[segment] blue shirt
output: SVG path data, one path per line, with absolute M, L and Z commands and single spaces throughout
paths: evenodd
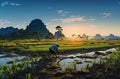
M 49 47 L 49 48 L 55 52 L 59 51 L 58 50 L 58 46 L 55 44 Z

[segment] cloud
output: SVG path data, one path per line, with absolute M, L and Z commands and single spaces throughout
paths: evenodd
M 95 21 L 97 20 L 93 18 L 91 18 L 87 20 L 91 21 Z
M 0 27 L 4 27 L 9 25 L 10 23 L 10 21 L 6 20 L 0 19 Z
M 77 17 L 75 18 L 68 18 L 62 19 L 63 24 L 64 23 L 68 23 L 74 22 L 78 21 L 76 22 L 84 21 L 84 17 Z
M 73 11 L 67 11 L 61 10 L 57 10 L 57 13 L 62 16 L 66 16 L 65 15 L 70 13 L 71 12 Z
M 66 23 L 77 22 L 85 21 L 84 17 L 74 17 L 72 18 L 71 16 L 70 18 L 58 19 L 54 19 L 51 21 L 62 21 L 62 23 Z
M 70 16 L 71 18 L 78 17 L 80 16 L 73 15 Z
M 14 3 L 10 3 L 11 6 L 20 6 L 21 4 Z
M 21 4 L 10 2 L 4 1 L 6 2 L 2 2 L 1 5 L 2 7 L 9 6 L 20 6 Z
M 106 12 L 104 14 L 103 12 L 103 17 L 106 17 L 104 18 L 111 16 L 112 13 Z
M 10 3 L 6 2 L 2 2 L 1 5 L 3 7 L 8 5 Z
M 63 12 L 63 10 L 58 10 L 58 12 L 57 10 L 58 14 L 62 14 Z

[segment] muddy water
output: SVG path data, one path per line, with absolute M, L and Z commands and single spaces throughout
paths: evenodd
M 0 54 L 0 57 L 7 55 L 5 54 Z
M 6 64 L 7 64 L 7 62 L 15 60 L 21 60 L 21 59 L 25 58 L 25 56 L 21 56 L 9 57 L 2 57 L 6 55 L 7 54 L 0 54 L 0 65 L 2 66 Z
M 58 56 L 61 57 L 57 59 L 57 63 L 60 65 L 61 69 L 65 71 L 66 68 L 68 67 L 73 69 L 80 70 L 84 68 L 86 68 L 86 66 L 90 67 L 94 65 L 92 64 L 95 63 L 106 62 L 106 58 L 110 58 L 109 57 L 110 54 L 105 53 L 107 52 L 110 51 L 108 52 L 113 52 L 117 50 L 114 48 L 109 49 L 104 51 L 97 51 L 99 52 L 103 55 L 98 55 L 97 56 L 95 52 L 91 52 L 83 54 L 77 53 L 79 54 L 75 54 L 64 56 Z M 106 54 L 104 55 L 102 54 Z

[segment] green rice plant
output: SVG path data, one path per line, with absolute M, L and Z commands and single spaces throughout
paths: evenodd
M 96 63 L 96 61 L 93 61 L 93 67 Z
M 35 61 L 33 57 L 30 64 L 31 64 L 31 68 L 33 72 L 35 69 L 35 62 L 34 64 Z
M 82 67 L 80 70 L 81 71 L 83 71 Z
M 100 59 L 99 64 L 102 64 L 103 62 L 101 58 Z
M 24 62 L 23 65 L 23 69 L 26 71 L 28 71 L 29 67 L 29 62 Z
M 65 66 L 65 71 L 68 72 L 72 72 L 73 71 L 73 67 L 71 66 Z
M 16 60 L 13 60 L 12 67 L 11 65 L 13 73 L 13 74 L 17 72 L 19 69 L 17 66 Z
M 40 62 L 42 59 L 42 57 L 40 56 L 38 57 L 37 58 L 37 66 L 39 66 Z
M 4 74 L 2 74 L 5 79 L 11 79 L 13 72 L 10 66 L 5 65 L 4 67 L 3 65 L 3 72 L 2 73 Z
M 23 69 L 24 62 L 22 62 L 17 65 L 17 66 L 19 70 L 23 70 L 24 68 Z
M 76 70 L 77 70 L 76 67 L 76 62 L 73 62 L 71 65 L 65 66 L 65 71 L 68 72 L 72 72 Z
M 33 79 L 31 77 L 31 73 L 27 73 L 26 75 L 26 79 Z
M 87 63 L 85 67 L 86 72 L 88 72 L 89 67 L 89 63 Z
M 86 64 L 86 69 L 90 68 L 89 67 L 89 63 Z
M 36 57 L 35 59 L 34 57 L 35 66 L 39 65 L 38 64 L 38 57 Z
M 3 79 L 3 69 L 1 67 L 0 72 L 0 79 Z
M 72 65 L 75 71 L 76 69 L 77 71 L 76 66 L 76 62 L 73 62 Z
M 114 52 L 110 57 L 111 61 L 112 66 L 111 64 L 112 69 L 115 69 L 120 68 L 119 64 L 120 66 L 120 51 L 116 51 L 118 52 Z
M 40 71 L 42 72 L 46 72 L 46 69 L 45 68 Z
M 6 69 L 7 75 L 9 79 L 11 79 L 13 72 L 11 68 L 11 67 L 8 66 Z

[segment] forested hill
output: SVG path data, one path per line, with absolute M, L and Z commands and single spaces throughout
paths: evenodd
M 53 38 L 53 34 L 50 32 L 49 31 L 46 27 L 46 25 L 41 21 L 43 20 L 38 19 L 34 19 L 34 21 L 33 19 L 27 27 L 26 25 L 26 29 L 21 29 L 15 28 L 11 26 L 10 27 L 2 28 L 0 30 L 0 39 L 32 39 L 32 38 L 36 39 L 49 38 Z

